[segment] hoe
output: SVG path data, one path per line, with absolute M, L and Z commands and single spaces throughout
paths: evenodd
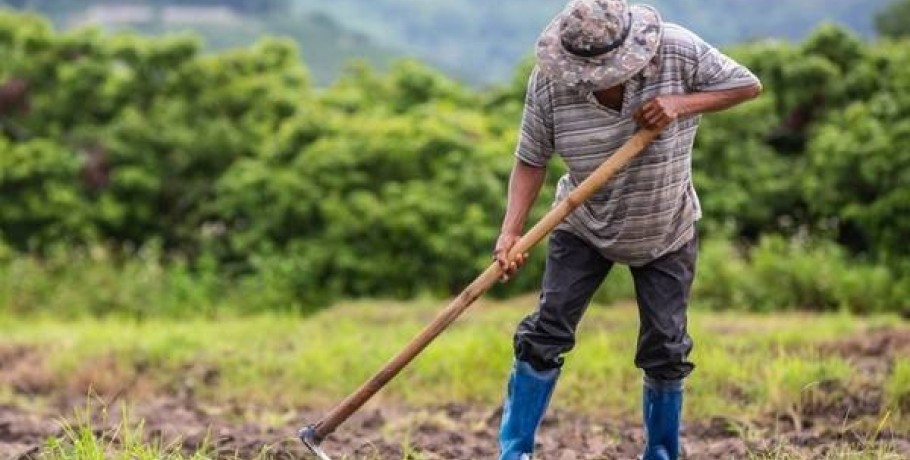
M 504 272 L 495 261 L 443 309 L 431 322 L 382 368 L 354 392 L 342 401 L 321 420 L 300 430 L 298 436 L 312 453 L 320 460 L 332 460 L 320 447 L 320 443 L 379 391 L 481 296 L 497 282 Z M 514 245 L 509 254 L 510 261 L 530 250 L 545 237 L 572 212 L 608 181 L 656 138 L 661 130 L 640 130 L 601 165 L 564 200 L 555 206 Z

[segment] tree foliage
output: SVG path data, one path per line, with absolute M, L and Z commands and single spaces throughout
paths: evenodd
M 906 0 L 895 0 L 875 15 L 875 23 L 877 31 L 882 35 L 887 37 L 898 38 L 910 36 L 910 1 Z
M 910 249 L 898 241 L 910 229 L 906 220 L 906 185 L 910 171 L 905 147 L 910 94 L 908 83 L 910 56 L 905 43 L 868 45 L 838 28 L 827 26 L 819 29 L 799 47 L 783 43 L 758 44 L 738 49 L 737 56 L 761 75 L 767 90 L 762 100 L 707 120 L 699 139 L 695 160 L 696 185 L 703 195 L 706 214 L 719 225 L 730 221 L 737 235 L 753 238 L 764 232 L 807 233 L 833 237 L 856 253 L 883 260 L 910 256 Z
M 146 39 L 127 34 L 103 35 L 92 30 L 57 34 L 43 21 L 32 16 L 0 14 L 0 248 L 41 255 L 60 245 L 89 246 L 100 243 L 125 251 L 150 246 L 161 249 L 162 257 L 214 266 L 226 279 L 270 279 L 292 291 L 307 306 L 340 296 L 407 296 L 458 292 L 487 263 L 502 215 L 529 62 L 522 66 L 511 85 L 477 92 L 416 61 L 403 61 L 381 74 L 360 63 L 328 89 L 315 91 L 292 43 L 267 39 L 250 48 L 202 55 L 198 40 L 186 36 Z M 823 27 L 803 43 L 761 42 L 735 50 L 734 54 L 759 74 L 767 88 L 763 99 L 706 119 L 694 155 L 695 180 L 705 212 L 704 232 L 755 242 L 767 235 L 810 236 L 838 241 L 847 253 L 900 267 L 910 260 L 910 248 L 901 241 L 910 230 L 907 189 L 910 159 L 904 146 L 910 139 L 910 48 L 902 43 L 868 45 L 835 26 Z M 538 256 L 526 275 L 501 290 L 514 292 L 534 288 L 542 267 Z M 532 220 L 545 213 L 562 166 L 555 163 Z

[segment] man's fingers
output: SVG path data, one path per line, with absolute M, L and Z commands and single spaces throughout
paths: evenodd
M 667 124 L 671 121 L 671 117 L 663 112 L 658 112 L 660 113 L 650 114 L 647 120 L 649 125 L 648 127 L 653 129 L 658 128 Z
M 654 127 L 659 124 L 659 123 L 662 118 L 662 114 L 658 113 L 653 113 L 655 114 L 649 114 L 648 118 L 648 122 Z
M 649 117 L 643 117 L 641 121 L 638 124 L 642 127 L 646 129 L 653 129 L 655 126 L 653 120 Z
M 676 119 L 675 108 L 666 102 L 662 103 L 659 99 L 652 99 L 639 107 L 632 115 L 633 120 L 641 127 L 647 129 L 659 129 L 669 125 Z
M 652 106 L 646 110 L 645 114 L 649 119 L 653 119 L 653 117 L 662 115 L 664 112 L 661 108 L 656 106 Z
M 528 253 L 521 253 L 510 257 L 512 251 L 520 238 L 516 236 L 501 234 L 497 241 L 493 251 L 492 256 L 501 271 L 500 281 L 505 282 L 509 281 L 525 262 L 528 256 Z
M 641 106 L 641 110 L 644 111 L 648 111 L 653 110 L 659 106 L 652 100 L 652 101 L 647 102 Z
M 645 127 L 650 129 L 654 127 L 655 117 L 655 116 L 649 114 L 644 117 L 643 118 L 643 123 L 642 123 Z
M 511 278 L 515 273 L 515 271 L 514 264 L 511 265 L 504 268 L 503 269 L 503 273 L 501 277 L 500 278 L 501 282 L 505 283 L 506 282 L 510 280 Z
M 499 279 L 504 283 L 509 281 L 525 263 L 528 258 L 528 253 L 518 254 L 512 261 L 508 260 L 503 256 L 504 252 L 498 252 L 496 256 L 496 260 L 502 271 L 502 274 Z
M 662 110 L 654 101 L 649 101 L 640 107 L 633 116 L 633 118 L 639 126 L 648 129 L 652 129 L 656 127 L 656 123 L 661 114 Z
M 497 262 L 499 266 L 504 272 L 508 270 L 509 264 L 508 260 L 504 257 L 503 257 L 501 252 L 496 254 L 496 262 Z
M 500 279 L 501 282 L 505 282 L 509 280 L 510 275 L 509 270 L 508 263 L 506 263 L 500 262 L 499 266 L 502 272 Z

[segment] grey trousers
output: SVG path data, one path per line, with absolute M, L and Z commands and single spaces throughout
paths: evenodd
M 558 230 L 550 236 L 547 262 L 538 306 L 536 311 L 521 321 L 514 336 L 515 358 L 530 363 L 537 371 L 562 367 L 565 354 L 574 347 L 577 327 L 593 295 L 605 278 L 614 264 L 577 236 L 565 231 Z M 694 344 L 687 332 L 687 305 L 695 270 L 697 254 L 697 238 L 693 238 L 680 249 L 665 255 L 641 267 L 631 267 L 639 310 L 640 323 L 635 363 L 650 379 L 665 380 L 677 380 L 685 378 L 695 367 L 687 358 Z

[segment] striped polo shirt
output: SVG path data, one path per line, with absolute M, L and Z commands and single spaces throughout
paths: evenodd
M 529 79 L 519 139 L 515 154 L 522 162 L 543 168 L 554 153 L 563 158 L 569 172 L 559 180 L 555 201 L 560 202 L 582 181 L 631 137 L 638 127 L 631 116 L 639 106 L 657 96 L 730 89 L 755 85 L 760 81 L 747 69 L 705 42 L 694 33 L 678 25 L 664 22 L 662 42 L 651 71 L 639 74 L 625 83 L 622 110 L 616 111 L 599 104 L 592 92 L 564 86 L 548 78 L 535 67 Z M 643 265 L 669 252 L 677 250 L 694 236 L 694 224 L 701 216 L 701 209 L 691 178 L 691 155 L 700 116 L 689 116 L 676 120 L 644 151 L 593 196 L 572 213 L 558 228 L 569 231 L 585 240 L 611 261 L 636 266 Z

